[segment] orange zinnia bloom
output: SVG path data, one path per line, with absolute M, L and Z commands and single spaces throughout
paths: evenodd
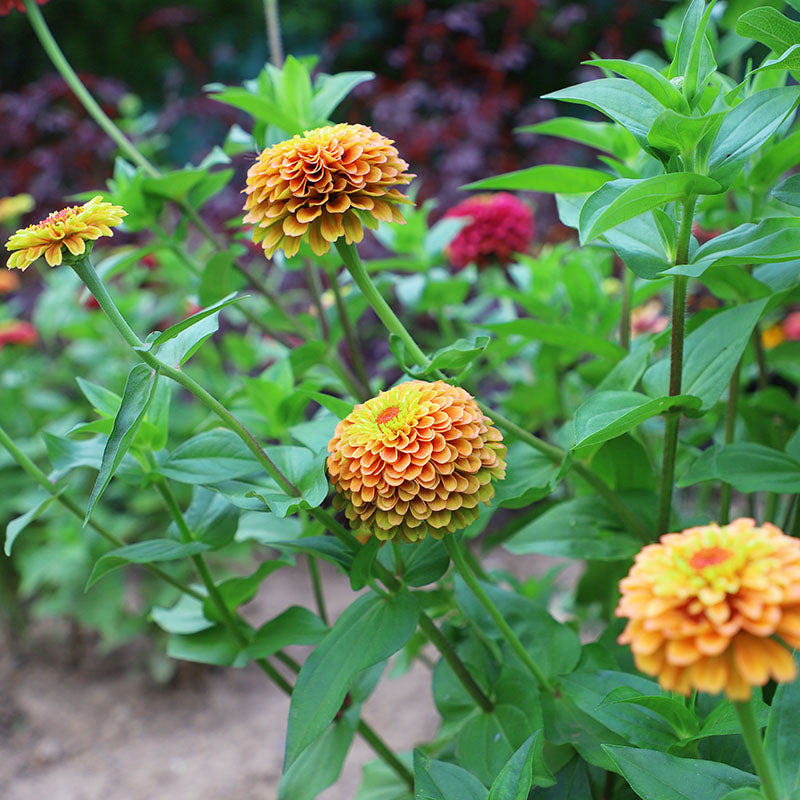
M 409 183 L 414 176 L 406 172 L 408 165 L 399 155 L 392 141 L 365 126 L 342 123 L 309 131 L 264 150 L 248 172 L 244 221 L 255 224 L 254 241 L 260 242 L 268 258 L 281 248 L 289 258 L 297 253 L 302 240 L 307 240 L 316 255 L 328 253 L 331 244 L 344 236 L 347 243 L 360 242 L 363 237 L 362 223 L 377 228 L 378 221 L 405 222 L 396 204 L 411 202 L 394 187 Z
M 328 448 L 327 468 L 337 494 L 335 504 L 344 510 L 361 540 L 373 535 L 382 540 L 398 539 L 407 542 L 422 540 L 429 533 L 436 539 L 467 526 L 477 518 L 479 502 L 489 502 L 494 495 L 492 481 L 505 477 L 505 450 L 501 434 L 482 413 L 474 399 L 464 390 L 441 381 L 431 382 L 415 380 L 398 385 L 357 407 L 338 425 Z
M 102 236 L 112 236 L 111 226 L 119 225 L 127 212 L 119 206 L 102 201 L 102 197 L 97 196 L 81 206 L 72 206 L 50 214 L 46 219 L 18 231 L 12 235 L 6 244 L 6 249 L 13 252 L 7 262 L 7 267 L 24 270 L 42 255 L 51 267 L 60 265 L 65 257 L 83 255 L 86 250 L 86 242 L 95 240 Z M 68 254 L 62 254 L 63 248 L 67 248 Z
M 660 542 L 642 548 L 628 576 L 620 582 L 621 598 L 615 614 L 630 619 L 618 642 L 630 645 L 638 669 L 657 678 L 662 688 L 686 695 L 693 689 L 714 693 L 724 691 L 731 700 L 748 700 L 752 686 L 762 686 L 771 678 L 786 683 L 796 678 L 796 664 L 787 647 L 800 648 L 800 540 L 788 536 L 768 522 L 757 528 L 753 519 L 742 518 L 722 527 L 712 524 L 662 536 Z

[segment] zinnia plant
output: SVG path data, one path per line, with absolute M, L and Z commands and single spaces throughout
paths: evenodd
M 175 170 L 155 141 L 145 154 L 102 110 L 65 59 L 34 0 L 0 3 L 0 13 L 19 6 L 67 85 L 120 152 L 103 192 L 8 235 L 0 330 L 0 445 L 12 460 L 0 459 L 0 513 L 7 517 L 0 605 L 24 609 L 40 595 L 53 612 L 100 633 L 106 647 L 158 625 L 169 656 L 224 668 L 250 665 L 290 701 L 281 779 L 263 790 L 281 800 L 313 800 L 335 782 L 356 736 L 373 753 L 356 800 L 687 800 L 797 800 L 800 764 L 795 721 L 800 710 L 800 447 L 797 361 L 800 243 L 798 21 L 772 5 L 676 3 L 661 26 L 663 52 L 587 61 L 584 81 L 548 96 L 591 109 L 536 124 L 528 132 L 590 145 L 601 154 L 594 165 L 540 164 L 464 187 L 477 191 L 429 226 L 430 201 L 402 210 L 438 188 L 412 186 L 413 151 L 362 124 L 337 122 L 339 101 L 370 73 L 324 74 L 282 51 L 273 2 L 266 3 L 273 63 L 241 87 L 210 87 L 211 97 L 253 116 L 199 163 Z M 425 742 L 419 730 L 385 729 L 372 718 L 387 679 L 406 670 L 421 704 L 432 696 L 439 727 Z M 265 603 L 258 591 L 276 570 L 292 571 L 284 606 Z M 31 209 L 25 196 L 0 203 L 0 220 L 13 227 Z M 229 154 L 259 153 L 238 185 Z M 513 191 L 556 195 L 538 215 Z M 332 615 L 326 592 L 335 581 L 338 598 L 355 591 L 342 614 Z M 245 213 L 220 222 L 225 191 Z M 545 229 L 556 209 L 562 225 Z

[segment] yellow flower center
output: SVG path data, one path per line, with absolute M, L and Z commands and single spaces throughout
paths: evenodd
M 376 418 L 376 423 L 379 425 L 385 424 L 395 418 L 401 412 L 398 406 L 390 406 L 381 412 Z
M 714 566 L 722 563 L 733 555 L 730 551 L 724 548 L 715 546 L 702 549 L 695 553 L 689 560 L 689 564 L 696 570 L 700 570 L 710 566 Z

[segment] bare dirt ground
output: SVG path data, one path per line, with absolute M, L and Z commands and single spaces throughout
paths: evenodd
M 59 655 L 52 635 L 37 634 L 26 656 L 13 662 L 8 654 L 0 652 L 0 799 L 5 800 L 145 800 L 274 800 L 280 775 L 289 701 L 284 695 L 253 666 L 240 670 L 199 669 L 197 677 L 174 688 L 157 688 L 136 659 L 125 653 L 103 657 L 92 652 L 75 666 Z M 364 707 L 364 718 L 398 751 L 433 737 L 440 721 L 430 694 L 430 673 L 420 662 L 400 678 L 385 677 Z M 284 570 L 273 573 L 248 611 L 255 621 L 278 613 L 290 605 L 307 603 L 312 594 L 305 570 Z M 357 736 L 339 782 L 320 796 L 320 800 L 353 800 L 361 778 L 361 767 L 375 756 Z M 345 578 L 327 569 L 324 574 L 327 601 L 334 617 L 355 598 Z M 517 557 L 501 565 L 521 574 L 541 571 L 550 561 Z

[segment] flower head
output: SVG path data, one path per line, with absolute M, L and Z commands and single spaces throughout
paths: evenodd
M 663 313 L 663 306 L 659 300 L 654 299 L 632 310 L 630 316 L 630 324 L 631 338 L 635 338 L 643 334 L 650 333 L 658 333 L 662 331 L 667 327 L 668 319 Z
M 8 267 L 24 270 L 43 254 L 50 267 L 60 265 L 64 257 L 62 250 L 65 246 L 70 256 L 78 256 L 86 252 L 86 242 L 95 240 L 101 236 L 112 236 L 111 226 L 119 225 L 127 213 L 122 207 L 103 201 L 99 195 L 81 206 L 72 206 L 50 214 L 46 219 L 18 231 L 12 235 L 6 244 L 6 249 L 13 252 L 6 263 Z
M 392 141 L 364 126 L 341 123 L 312 130 L 264 150 L 248 171 L 244 221 L 255 224 L 254 241 L 260 242 L 267 257 L 281 248 L 289 257 L 297 254 L 301 240 L 307 240 L 316 255 L 327 253 L 331 244 L 344 236 L 347 243 L 359 242 L 363 237 L 362 223 L 375 228 L 379 221 L 404 223 L 397 204 L 411 202 L 394 187 L 409 183 L 414 176 L 406 172 L 408 165 L 399 155 Z
M 38 333 L 35 327 L 31 323 L 24 321 L 18 321 L 14 320 L 0 323 L 0 350 L 8 344 L 34 345 L 38 340 Z
M 468 217 L 472 220 L 460 231 L 447 248 L 448 255 L 453 265 L 460 269 L 473 262 L 480 266 L 496 263 L 503 265 L 510 263 L 513 253 L 526 251 L 536 233 L 533 212 L 529 206 L 512 194 L 502 192 L 476 195 L 465 200 L 447 211 L 445 217 Z
M 501 434 L 482 413 L 474 399 L 464 390 L 441 381 L 431 382 L 414 380 L 399 385 L 358 406 L 339 424 L 329 444 L 328 471 L 337 494 L 336 503 L 346 514 L 360 539 L 373 535 L 382 540 L 397 539 L 407 542 L 422 540 L 429 532 L 435 539 L 465 527 L 478 518 L 478 502 L 487 502 L 495 495 L 492 481 L 505 477 L 505 450 Z
M 753 519 L 742 518 L 722 527 L 712 524 L 662 536 L 660 542 L 644 547 L 636 557 L 634 566 L 620 584 L 621 598 L 615 614 L 629 620 L 618 642 L 630 645 L 637 667 L 646 674 L 657 676 L 661 687 L 686 695 L 693 689 L 714 693 L 724 690 L 731 700 L 747 700 L 752 686 L 763 685 L 771 678 L 784 683 L 796 677 L 796 664 L 787 647 L 800 648 L 800 540 L 788 536 L 768 522 L 757 528 Z
M 762 331 L 761 336 L 762 345 L 766 349 L 773 349 L 786 340 L 786 336 L 782 324 L 778 323 L 770 326 Z
M 25 11 L 23 0 L 0 0 L 0 16 L 8 15 L 12 10 L 16 9 L 24 13 Z M 40 5 L 46 4 L 47 0 L 35 0 Z
M 786 340 L 791 341 L 796 341 L 800 340 L 800 311 L 793 311 L 786 316 L 782 323 L 782 331 Z

